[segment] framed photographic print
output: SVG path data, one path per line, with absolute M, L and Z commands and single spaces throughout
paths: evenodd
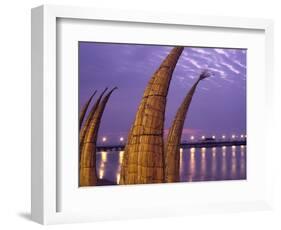
M 272 60 L 273 56 L 272 25 L 271 20 L 160 14 L 140 12 L 102 11 L 98 9 L 56 6 L 41 6 L 32 10 L 32 219 L 44 224 L 158 216 L 180 215 L 194 213 L 253 210 L 270 208 L 272 178 L 270 164 L 272 157 L 269 143 L 272 127 L 271 118 L 273 103 L 272 87 L 273 81 Z
M 246 49 L 187 47 L 175 47 L 155 45 L 146 45 L 85 42 L 81 41 L 79 45 L 79 112 L 79 150 L 80 156 L 79 186 L 90 186 L 144 184 L 179 182 L 230 180 L 242 180 L 246 178 Z M 122 114 L 117 123 L 111 116 L 115 114 Z M 99 96 L 94 96 L 99 92 L 92 87 L 102 89 Z M 113 84 L 111 91 L 105 87 Z M 210 88 L 214 88 L 214 93 L 209 93 Z M 96 101 L 91 105 L 92 99 Z M 209 80 L 204 84 L 200 83 Z

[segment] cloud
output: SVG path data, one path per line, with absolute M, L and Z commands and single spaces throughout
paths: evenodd
M 215 48 L 214 50 L 216 53 L 224 55 L 227 59 L 228 57 L 229 59 L 230 55 L 222 49 L 219 49 Z
M 201 89 L 205 91 L 209 91 L 209 89 L 205 87 L 200 86 Z
M 236 74 L 240 74 L 240 71 L 233 67 L 232 65 L 225 62 L 221 62 L 221 65 L 225 66 L 227 68 L 231 71 L 235 73 Z
M 246 66 L 242 64 L 242 63 L 237 60 L 232 61 L 239 66 L 245 69 L 246 69 Z
M 206 50 L 207 49 L 197 48 L 190 48 L 190 50 L 195 51 L 193 52 L 206 55 L 210 55 L 211 53 Z
M 163 61 L 166 57 L 166 55 L 162 54 L 158 53 L 160 54 L 154 54 L 155 57 L 161 59 L 163 59 Z
M 182 54 L 177 65 L 177 69 L 176 70 L 180 77 L 176 79 L 180 85 L 186 85 L 189 80 L 197 77 L 202 69 L 208 69 L 215 75 L 213 80 L 213 78 L 206 82 L 207 86 L 203 88 L 199 87 L 203 90 L 207 90 L 214 87 L 217 88 L 221 88 L 226 83 L 230 84 L 234 83 L 238 81 L 244 82 L 246 77 L 244 73 L 246 68 L 246 65 L 243 59 L 240 58 L 242 54 L 243 58 L 242 50 L 233 49 L 213 48 L 195 48 L 187 47 Z M 239 78 L 234 79 L 237 75 Z
M 207 68 L 212 72 L 218 73 L 221 77 L 225 76 L 225 72 L 223 70 L 214 68 L 212 67 Z
M 185 78 L 181 76 L 177 76 L 177 79 L 182 82 L 186 79 Z
M 187 61 L 191 64 L 198 69 L 202 68 L 200 64 L 195 60 L 189 57 L 181 57 L 186 61 Z
M 225 81 L 230 83 L 234 83 L 234 80 L 226 78 L 224 78 Z

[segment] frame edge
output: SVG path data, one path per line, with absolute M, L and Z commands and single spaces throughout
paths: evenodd
M 32 9 L 32 13 L 31 52 L 31 83 L 32 98 L 31 125 L 32 123 L 31 134 L 32 141 L 31 148 L 32 177 L 31 182 L 31 219 L 40 224 L 51 224 L 65 222 L 68 215 L 64 213 L 59 214 L 49 210 L 50 205 L 47 201 L 54 197 L 48 193 L 48 183 L 43 182 L 55 173 L 49 173 L 49 156 L 47 164 L 43 157 L 47 154 L 45 149 L 47 144 L 45 140 L 47 132 L 44 131 L 44 123 L 47 116 L 45 109 L 46 91 L 48 91 L 48 87 L 45 87 L 44 79 L 44 75 L 48 75 L 44 70 L 46 60 L 50 58 L 48 55 L 48 48 L 56 48 L 53 41 L 45 41 L 46 37 L 54 39 L 49 35 L 44 27 L 51 21 L 52 25 L 48 25 L 48 29 L 54 29 L 53 24 L 53 20 L 60 17 L 72 18 L 91 19 L 88 15 L 96 14 L 96 20 L 111 20 L 103 18 L 103 14 L 112 20 L 118 20 L 115 18 L 121 18 L 121 21 L 128 21 L 146 23 L 153 23 L 150 21 L 157 21 L 158 24 L 169 24 L 178 25 L 169 17 L 164 22 L 160 22 L 164 14 L 160 14 L 159 18 L 153 15 L 146 19 L 139 15 L 134 18 L 124 16 L 115 13 L 112 17 L 102 9 L 101 12 L 90 12 L 93 8 L 88 9 L 79 7 L 84 13 L 74 12 L 77 7 L 62 6 L 56 5 L 44 5 Z M 244 18 L 240 18 L 239 22 L 232 23 L 232 17 L 227 17 L 226 22 L 222 23 L 222 27 L 231 27 L 231 25 L 235 28 L 240 21 L 247 28 L 264 29 L 267 35 L 272 36 L 272 20 L 268 19 Z M 210 24 L 225 17 L 206 16 L 202 23 Z M 197 19 L 189 21 L 191 17 L 188 17 L 189 24 L 194 24 Z M 209 18 L 213 18 L 210 23 L 205 21 Z M 48 47 L 43 43 L 48 42 Z M 69 223 L 73 221 L 68 221 Z
M 43 63 L 43 49 L 44 41 L 43 37 L 44 9 L 42 5 L 31 10 L 31 219 L 36 222 L 42 224 L 44 223 L 44 214 L 43 210 L 44 206 L 44 186 L 43 171 L 44 167 L 43 152 L 43 70 L 44 72 Z

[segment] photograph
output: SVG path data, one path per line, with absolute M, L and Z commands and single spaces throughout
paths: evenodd
M 77 106 L 79 134 L 77 156 L 79 164 L 79 187 L 172 183 L 180 183 L 241 180 L 247 180 L 247 118 L 247 49 L 231 47 L 184 46 L 160 44 L 138 44 L 110 43 L 87 41 L 78 41 L 78 74 L 79 102 Z

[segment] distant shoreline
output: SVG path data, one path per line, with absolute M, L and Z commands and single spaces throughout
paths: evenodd
M 181 143 L 180 148 L 186 149 L 197 148 L 205 148 L 219 147 L 240 146 L 246 146 L 247 144 L 246 140 L 223 141 L 219 140 L 217 141 L 203 141 L 197 142 Z M 123 151 L 125 147 L 125 145 L 123 144 L 115 144 L 117 145 L 98 146 L 96 147 L 96 151 L 100 152 L 103 151 L 114 151 L 118 150 L 119 151 Z

